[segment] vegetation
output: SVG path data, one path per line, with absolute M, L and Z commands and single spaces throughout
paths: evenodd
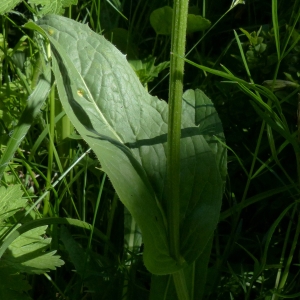
M 300 298 L 299 244 L 300 218 L 298 201 L 300 172 L 299 103 L 299 33 L 300 1 L 267 0 L 229 1 L 163 1 L 119 0 L 79 1 L 5 0 L 0 3 L 1 22 L 0 47 L 0 225 L 0 299 L 269 299 Z

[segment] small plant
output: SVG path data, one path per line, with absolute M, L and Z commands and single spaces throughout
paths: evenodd
M 38 227 L 37 225 L 29 226 L 25 233 L 18 232 L 18 228 L 20 228 L 21 224 L 16 223 L 17 215 L 20 215 L 22 209 L 26 207 L 27 199 L 22 197 L 22 192 L 19 185 L 13 185 L 7 188 L 0 186 L 0 206 L 1 210 L 0 223 L 0 239 L 2 242 L 0 253 L 1 258 L 0 267 L 0 277 L 2 278 L 0 288 L 1 297 L 5 299 L 31 299 L 24 294 L 31 288 L 24 275 L 19 273 L 36 274 L 42 274 L 50 270 L 54 270 L 64 264 L 58 255 L 54 255 L 56 251 L 45 251 L 50 247 L 51 239 L 46 237 L 46 233 L 47 225 Z

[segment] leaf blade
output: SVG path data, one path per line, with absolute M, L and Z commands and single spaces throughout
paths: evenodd
M 87 26 L 65 18 L 56 16 L 48 16 L 37 22 L 47 34 L 53 47 L 53 67 L 61 100 L 68 116 L 83 138 L 93 149 L 114 186 L 121 200 L 127 207 L 142 230 L 145 245 L 144 260 L 147 267 L 153 274 L 169 274 L 181 268 L 170 256 L 167 239 L 168 225 L 165 218 L 165 210 L 167 198 L 165 187 L 166 177 L 166 152 L 168 107 L 166 103 L 148 95 L 123 55 L 112 45 L 100 36 L 91 31 Z M 215 157 L 204 137 L 199 134 L 199 129 L 191 120 L 185 113 L 183 117 L 181 147 L 181 222 L 187 224 L 182 231 L 182 239 L 186 246 L 191 239 L 195 244 L 195 251 L 189 252 L 187 245 L 182 254 L 187 261 L 194 261 L 203 251 L 216 226 L 218 220 L 222 194 L 222 184 Z M 202 201 L 210 219 L 206 218 L 204 222 L 192 213 L 204 216 L 201 212 Z M 199 227 L 205 229 L 206 234 L 199 234 Z

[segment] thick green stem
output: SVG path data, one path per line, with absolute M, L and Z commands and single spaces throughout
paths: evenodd
M 180 175 L 180 147 L 181 125 L 182 96 L 183 90 L 183 79 L 184 63 L 183 59 L 177 56 L 171 55 L 169 92 L 169 108 L 168 131 L 167 167 L 168 185 L 168 197 L 167 214 L 168 222 L 169 242 L 171 254 L 177 261 L 180 257 L 179 250 L 179 219 Z M 186 29 L 188 5 L 188 1 L 175 0 L 174 5 L 172 31 L 171 50 L 172 52 L 184 57 L 185 51 Z
M 172 27 L 171 48 L 171 53 L 176 53 L 177 55 L 171 55 L 170 68 L 169 99 L 168 133 L 167 164 L 168 192 L 167 217 L 168 221 L 168 229 L 170 254 L 180 265 L 182 260 L 180 256 L 180 237 L 179 233 L 180 217 L 180 148 L 181 126 L 182 97 L 183 87 L 184 60 L 178 56 L 184 57 L 185 51 L 186 32 L 188 8 L 188 0 L 174 0 Z M 189 299 L 188 291 L 186 286 L 185 277 L 182 269 L 180 272 L 173 274 L 173 278 L 178 298 L 184 300 Z

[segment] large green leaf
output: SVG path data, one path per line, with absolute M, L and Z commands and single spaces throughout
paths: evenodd
M 197 89 L 195 90 L 187 90 L 183 95 L 183 109 L 187 115 L 191 117 L 191 121 L 195 123 L 195 125 L 199 126 L 200 134 L 203 135 L 211 149 L 216 156 L 217 163 L 223 180 L 224 182 L 227 172 L 227 156 L 226 147 L 224 147 L 225 141 L 225 137 L 223 131 L 223 127 L 220 119 L 212 101 L 207 97 L 203 91 Z M 222 145 L 219 141 L 223 141 Z
M 108 174 L 120 198 L 130 211 L 140 225 L 143 232 L 145 247 L 144 257 L 146 266 L 153 272 L 173 272 L 180 268 L 173 259 L 169 255 L 166 231 L 166 227 L 164 223 L 164 216 L 158 205 L 159 203 L 155 195 L 154 191 L 140 162 L 136 159 L 131 151 L 120 141 L 114 138 L 119 138 L 106 122 L 97 118 L 102 114 L 96 115 L 97 109 L 93 102 L 84 103 L 77 101 L 84 105 L 76 107 L 72 103 L 70 107 L 64 106 L 66 112 L 76 128 L 86 141 L 92 148 L 101 162 L 103 170 Z M 64 88 L 67 82 L 62 80 L 59 86 L 60 79 L 59 74 L 68 74 L 61 69 L 57 69 L 58 65 L 54 65 L 54 72 L 56 76 L 61 99 L 67 99 Z M 77 95 L 77 89 L 73 89 L 72 93 L 74 97 L 82 97 Z M 97 126 L 92 126 L 92 120 L 96 121 Z M 97 132 L 96 127 L 101 133 Z M 65 101 L 62 105 L 66 105 Z M 68 93 L 70 96 L 70 89 Z
M 141 229 L 145 246 L 144 261 L 147 268 L 154 274 L 166 274 L 174 272 L 183 267 L 178 265 L 169 254 L 167 235 L 168 225 L 164 214 L 167 198 L 165 190 L 166 174 L 166 152 L 168 105 L 147 93 L 123 55 L 110 43 L 84 25 L 63 17 L 49 15 L 38 22 L 48 36 L 51 43 L 53 54 L 53 68 L 61 101 L 67 114 L 77 130 L 95 152 L 102 165 L 103 170 L 108 174 L 121 200 L 132 214 Z M 186 261 L 192 262 L 201 254 L 213 232 L 218 220 L 222 194 L 222 182 L 214 154 L 186 110 L 183 115 L 181 149 L 181 237 L 182 247 L 181 252 Z
M 196 168 L 201 168 L 197 169 L 193 178 L 182 176 L 180 181 L 183 181 L 182 191 L 186 190 L 186 195 L 188 195 L 189 190 L 193 192 L 190 197 L 186 211 L 186 216 L 181 226 L 181 251 L 188 262 L 193 262 L 204 250 L 211 236 L 214 226 L 218 221 L 216 220 L 220 207 L 220 197 L 218 193 L 224 190 L 224 185 L 227 172 L 227 153 L 225 145 L 225 139 L 221 122 L 212 101 L 200 89 L 195 90 L 187 90 L 183 95 L 183 119 L 191 122 L 197 126 L 197 134 L 204 138 L 208 145 L 214 156 L 219 172 L 216 169 L 216 165 L 210 160 L 208 160 L 209 155 L 197 158 Z M 222 185 L 217 178 L 219 173 L 223 181 Z M 192 180 L 193 186 L 184 179 Z M 203 147 L 198 153 L 200 154 L 207 147 Z M 199 193 L 195 193 L 198 187 Z M 201 237 L 197 240 L 197 234 Z M 184 194 L 181 196 L 183 200 Z

